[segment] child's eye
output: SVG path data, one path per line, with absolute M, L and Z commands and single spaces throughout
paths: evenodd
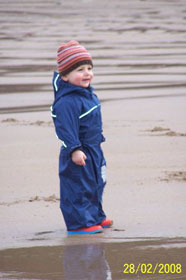
M 83 71 L 83 68 L 79 68 L 78 71 Z

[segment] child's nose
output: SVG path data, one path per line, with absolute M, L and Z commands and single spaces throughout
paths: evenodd
M 90 71 L 87 69 L 85 69 L 85 75 L 89 75 Z

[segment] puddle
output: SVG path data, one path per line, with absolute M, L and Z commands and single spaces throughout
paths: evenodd
M 117 243 L 102 243 L 92 242 L 81 244 L 80 238 L 67 238 L 67 244 L 62 246 L 51 246 L 13 249 L 3 250 L 0 254 L 0 279 L 43 279 L 86 280 L 90 279 L 101 280 L 138 279 L 186 279 L 186 239 L 151 240 L 147 240 Z

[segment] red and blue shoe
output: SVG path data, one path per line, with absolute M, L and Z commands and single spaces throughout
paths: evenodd
M 90 234 L 101 233 L 103 230 L 101 225 L 94 225 L 96 226 L 92 226 L 85 228 L 81 228 L 74 230 L 68 230 L 68 234 L 71 235 L 79 235 Z
M 105 221 L 104 219 L 100 225 L 102 228 L 110 228 L 113 224 L 113 220 L 109 219 L 105 219 Z

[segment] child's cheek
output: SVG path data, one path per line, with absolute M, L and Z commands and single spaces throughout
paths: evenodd
M 75 79 L 76 83 L 80 83 L 82 79 L 81 75 L 77 75 Z

